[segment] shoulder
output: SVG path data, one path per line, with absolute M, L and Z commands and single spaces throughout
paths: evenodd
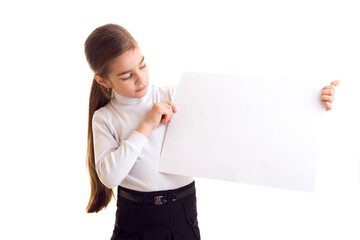
M 92 128 L 94 135 L 99 134 L 108 134 L 110 133 L 115 138 L 117 132 L 116 129 L 116 121 L 113 116 L 110 109 L 105 106 L 95 111 L 92 118 Z
M 111 122 L 111 115 L 112 117 L 110 106 L 110 102 L 106 104 L 106 105 L 95 111 L 92 118 L 93 124 L 96 123 L 104 123 L 104 122 L 108 124 Z
M 156 94 L 159 98 L 160 101 L 168 101 L 166 100 L 174 101 L 176 93 L 177 85 L 169 85 L 167 86 L 154 86 L 154 89 Z

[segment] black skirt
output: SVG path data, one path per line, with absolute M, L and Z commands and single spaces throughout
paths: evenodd
M 118 186 L 118 195 L 115 228 L 111 240 L 200 240 L 200 235 L 197 218 L 196 195 L 195 184 L 193 181 L 191 184 L 174 190 L 150 192 L 141 192 L 131 190 Z

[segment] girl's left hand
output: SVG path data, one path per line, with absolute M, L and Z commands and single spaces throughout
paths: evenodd
M 338 84 L 339 86 L 340 81 L 338 80 L 336 80 L 332 82 L 331 81 L 330 85 L 325 86 L 321 91 L 321 98 L 322 104 L 326 107 L 326 111 L 328 111 L 332 109 L 332 104 L 334 100 L 335 90 L 335 88 Z

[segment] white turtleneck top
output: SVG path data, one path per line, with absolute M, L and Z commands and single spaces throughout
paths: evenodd
M 148 139 L 136 130 L 146 118 L 154 103 L 168 100 L 173 101 L 176 87 L 160 88 L 150 85 L 148 91 L 144 97 L 140 98 L 128 98 L 120 95 L 115 92 L 109 103 L 95 112 L 93 118 L 92 124 L 95 156 L 95 164 L 97 173 L 103 184 L 109 188 L 115 187 L 119 185 L 126 188 L 139 191 L 155 191 L 175 189 L 186 185 L 192 182 L 194 178 L 183 176 L 161 173 L 157 171 L 161 152 L 166 132 L 167 126 L 161 125 L 152 131 Z

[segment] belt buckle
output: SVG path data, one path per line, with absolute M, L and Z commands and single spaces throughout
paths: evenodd
M 162 205 L 163 203 L 162 198 L 163 200 L 164 196 L 155 196 L 154 199 L 154 204 L 157 205 Z

